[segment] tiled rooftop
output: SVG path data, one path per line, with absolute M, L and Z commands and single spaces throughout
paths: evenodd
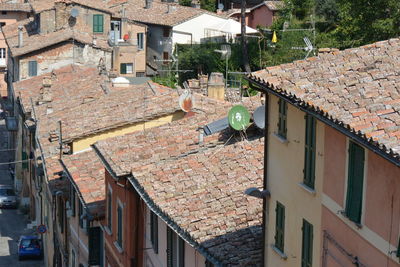
M 134 4 L 124 5 L 125 14 L 129 19 L 143 23 L 156 24 L 158 25 L 173 26 L 195 17 L 202 14 L 207 13 L 207 11 L 203 10 L 171 3 L 152 2 L 151 7 L 146 10 L 143 0 L 143 4 Z M 112 8 L 113 13 L 117 16 L 122 16 L 122 9 L 120 5 L 119 5 Z M 212 13 L 210 14 L 217 15 Z
M 28 13 L 32 11 L 31 6 L 27 3 L 23 3 L 5 2 L 1 2 L 0 5 L 0 10 L 3 11 L 15 11 L 26 12 Z
M 75 41 L 95 47 L 103 50 L 110 51 L 112 50 L 105 38 L 97 38 L 95 44 L 93 44 L 93 39 L 92 35 L 67 28 L 45 34 L 36 33 L 32 32 L 33 29 L 29 29 L 33 19 L 28 19 L 3 27 L 3 34 L 9 47 L 12 56 L 17 57 L 35 51 L 66 41 L 74 39 Z M 23 46 L 18 48 L 18 26 L 23 26 Z
M 199 144 L 199 133 L 197 128 L 227 115 L 231 104 L 209 99 L 198 105 L 194 115 L 162 126 L 149 129 L 145 131 L 112 138 L 95 144 L 96 150 L 111 168 L 115 175 L 120 176 L 132 173 L 134 179 L 157 208 L 177 225 L 210 254 L 224 264 L 230 266 L 261 266 L 261 234 L 262 200 L 245 196 L 242 192 L 249 187 L 262 187 L 263 171 L 263 140 L 260 133 L 252 128 L 247 133 L 248 140 L 229 129 L 204 138 L 204 142 Z M 254 109 L 257 103 L 248 101 L 249 109 Z
M 273 11 L 277 11 L 283 8 L 284 2 L 282 1 L 264 1 L 264 2 L 258 5 L 251 9 L 254 9 L 258 7 L 263 5 L 267 6 L 269 10 Z
M 46 10 L 50 10 L 54 8 L 55 4 L 55 3 L 59 2 L 69 4 L 76 4 L 84 6 L 89 7 L 107 12 L 109 12 L 109 10 L 105 4 L 104 1 L 100 0 L 29 0 L 30 5 L 31 4 L 32 8 L 35 13 L 39 13 Z
M 88 206 L 92 214 L 100 217 L 104 216 L 105 212 L 104 208 L 105 204 L 105 184 L 104 167 L 92 149 L 88 151 L 71 155 L 67 155 L 61 158 L 66 170 L 75 184 L 83 198 L 84 203 Z M 94 212 L 98 214 L 93 214 Z
M 345 128 L 350 132 L 354 133 L 380 149 L 390 157 L 400 162 L 400 74 L 398 70 L 400 66 L 400 39 L 392 39 L 356 48 L 320 54 L 316 57 L 268 68 L 253 73 L 250 78 L 266 87 L 270 88 L 277 93 L 294 101 L 307 108 L 311 108 L 334 123 Z

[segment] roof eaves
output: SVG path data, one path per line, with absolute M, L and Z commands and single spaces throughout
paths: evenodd
M 116 172 L 111 166 L 100 150 L 95 143 L 91 145 L 92 148 L 100 159 L 107 171 L 111 175 L 113 179 L 118 180 L 124 178 L 128 178 L 126 177 L 130 176 L 130 173 L 122 171 L 121 169 Z
M 202 246 L 191 237 L 190 233 L 181 228 L 175 221 L 158 207 L 150 197 L 142 186 L 136 180 L 133 175 L 127 178 L 139 195 L 147 205 L 151 211 L 152 211 L 166 223 L 170 227 L 184 240 L 203 255 L 209 261 L 216 266 L 223 266 L 221 261 L 212 256 L 207 250 L 207 249 Z
M 373 140 L 372 138 L 367 138 L 367 136 L 360 131 L 357 131 L 349 125 L 338 119 L 332 117 L 329 113 L 322 110 L 317 106 L 311 105 L 293 94 L 286 91 L 286 90 L 276 87 L 272 84 L 256 76 L 250 74 L 244 78 L 259 87 L 256 90 L 268 93 L 271 93 L 276 96 L 284 99 L 301 110 L 313 116 L 337 130 L 352 139 L 363 145 L 397 166 L 400 167 L 400 155 L 391 149 L 387 149 L 385 145 Z

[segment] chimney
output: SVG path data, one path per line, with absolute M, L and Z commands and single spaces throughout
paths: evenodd
M 18 26 L 18 47 L 22 47 L 23 45 L 23 26 Z
M 42 102 L 51 102 L 52 100 L 52 93 L 51 91 L 52 81 L 51 77 L 47 76 L 43 78 L 42 85 L 41 98 Z
M 145 9 L 150 9 L 152 6 L 152 0 L 146 0 L 145 7 Z

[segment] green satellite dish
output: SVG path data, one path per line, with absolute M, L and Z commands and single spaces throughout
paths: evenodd
M 240 105 L 236 105 L 232 107 L 228 113 L 228 117 L 229 125 L 234 129 L 239 131 L 240 130 L 245 130 L 249 124 L 250 120 L 250 115 L 246 108 L 244 106 Z

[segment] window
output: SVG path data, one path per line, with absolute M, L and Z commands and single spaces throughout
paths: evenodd
M 281 99 L 280 98 L 278 103 L 279 105 L 279 111 L 278 130 L 278 135 L 285 139 L 286 139 L 287 135 L 287 102 Z
M 163 30 L 163 37 L 170 37 L 170 28 L 164 27 Z
M 139 50 L 143 50 L 144 48 L 144 33 L 137 33 L 137 45 Z
M 313 227 L 310 223 L 303 219 L 303 223 L 302 232 L 303 232 L 302 237 L 302 267 L 310 267 L 312 266 L 312 262 L 313 242 Z
M 184 242 L 174 231 L 169 228 L 167 230 L 167 267 L 184 267 Z
M 136 72 L 136 77 L 145 77 L 145 72 Z
M 315 150 L 316 128 L 316 123 L 315 118 L 307 114 L 306 117 L 305 147 L 304 170 L 304 181 L 303 181 L 305 185 L 312 189 L 314 189 L 315 174 Z
M 121 63 L 120 66 L 120 73 L 123 74 L 132 74 L 133 72 L 133 63 Z
M 103 27 L 104 21 L 103 15 L 101 14 L 97 14 L 93 15 L 93 32 L 96 33 L 103 33 L 104 29 Z
M 121 249 L 123 247 L 122 244 L 123 226 L 123 208 L 121 204 L 122 203 L 118 203 L 117 212 L 117 242 Z
M 400 257 L 400 238 L 399 236 L 399 241 L 397 250 L 396 255 L 399 259 Z
M 108 188 L 107 197 L 107 225 L 109 230 L 112 231 L 112 192 L 110 188 Z
M 277 202 L 275 211 L 276 213 L 276 223 L 275 242 L 275 247 L 279 249 L 282 252 L 284 252 L 284 238 L 285 218 L 285 208 L 281 203 Z
M 152 212 L 150 212 L 150 232 L 151 238 L 150 236 L 152 246 L 155 253 L 158 253 L 158 217 Z
M 80 228 L 83 228 L 84 226 L 83 211 L 83 206 L 80 200 L 79 203 L 78 213 L 79 217 L 79 224 Z
M 0 48 L 0 58 L 6 58 L 6 48 Z
M 76 214 L 76 209 L 75 204 L 76 206 L 75 197 L 75 191 L 71 183 L 70 188 L 70 204 L 71 214 L 74 218 Z
M 76 259 L 75 252 L 72 248 L 71 251 L 71 267 L 75 267 L 76 265 Z
M 348 164 L 348 175 L 347 192 L 345 213 L 348 218 L 355 223 L 360 224 L 361 222 L 362 200 L 363 194 L 364 163 L 364 149 L 360 146 L 353 142 L 350 142 L 348 151 L 349 155 Z
M 58 218 L 60 230 L 61 233 L 63 233 L 64 229 L 64 203 L 61 196 L 58 196 L 58 204 L 57 209 L 58 207 Z
M 37 76 L 37 61 L 29 61 L 28 64 L 28 74 L 30 77 Z
M 0 22 L 0 31 L 2 31 L 2 27 L 3 27 L 7 24 L 4 22 Z
M 7 11 L 2 11 L 2 13 L 1 11 L 2 15 L 7 15 Z

